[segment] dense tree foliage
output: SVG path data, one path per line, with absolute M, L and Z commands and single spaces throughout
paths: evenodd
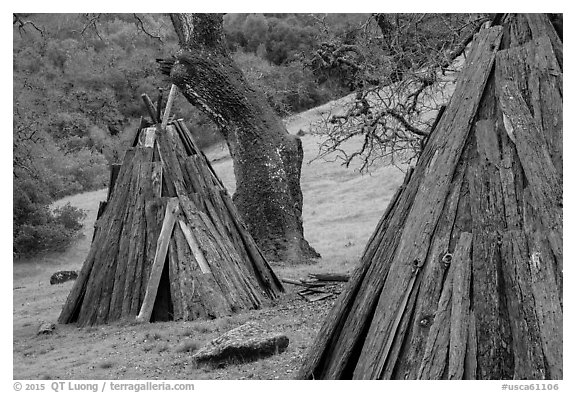
M 14 251 L 18 254 L 36 251 L 58 243 L 61 247 L 71 240 L 78 226 L 72 223 L 82 215 L 69 206 L 66 211 L 66 231 L 58 222 L 63 212 L 48 210 L 48 202 L 65 195 L 105 187 L 108 176 L 107 164 L 120 160 L 124 147 L 129 142 L 141 112 L 138 95 L 143 92 L 150 92 L 162 85 L 156 72 L 153 59 L 165 47 L 139 31 L 136 25 L 125 16 L 101 16 L 98 29 L 88 28 L 91 16 L 67 15 L 32 15 L 21 17 L 33 20 L 35 29 L 28 25 L 21 29 L 14 27 L 13 71 L 14 87 L 13 96 Z

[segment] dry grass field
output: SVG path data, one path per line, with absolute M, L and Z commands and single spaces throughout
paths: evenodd
M 106 198 L 106 189 L 69 197 L 56 203 L 69 203 L 88 211 L 83 237 L 64 253 L 46 255 L 15 264 L 13 279 L 13 378 L 18 379 L 291 379 L 299 367 L 302 358 L 335 298 L 308 304 L 296 294 L 298 289 L 286 283 L 287 293 L 272 307 L 210 321 L 139 324 L 124 322 L 102 326 L 80 329 L 72 325 L 58 325 L 53 335 L 36 336 L 41 321 L 55 322 L 73 284 L 49 285 L 49 278 L 56 270 L 79 270 L 89 249 L 98 202 Z M 367 241 L 396 189 L 402 181 L 403 173 L 395 167 L 374 167 L 370 175 L 362 175 L 352 168 L 344 168 L 339 163 L 319 161 L 308 163 L 317 153 L 320 138 L 306 134 L 303 139 L 305 159 L 302 171 L 302 188 L 304 196 L 304 222 L 305 236 L 322 257 L 316 264 L 296 266 L 275 266 L 276 273 L 282 277 L 303 278 L 310 272 L 350 272 L 357 263 Z M 285 333 L 291 342 L 284 353 L 260 361 L 221 368 L 197 367 L 190 361 L 190 355 L 204 343 L 249 320 L 259 321 L 267 329 Z M 232 194 L 234 188 L 232 162 L 224 148 L 215 148 L 206 154 L 213 160 L 215 169 Z M 335 102 L 289 118 L 286 123 L 290 133 L 308 130 L 310 124 L 320 118 Z

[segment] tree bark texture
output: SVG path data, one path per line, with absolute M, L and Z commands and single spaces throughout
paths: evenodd
M 163 130 L 153 127 L 141 130 L 138 145 L 128 150 L 104 211 L 97 221 L 94 240 L 85 262 L 60 315 L 59 323 L 76 323 L 80 326 L 100 324 L 120 319 L 133 319 L 140 313 L 142 321 L 157 320 L 192 320 L 198 318 L 216 318 L 249 309 L 258 308 L 276 298 L 284 289 L 245 227 L 223 185 L 181 121 L 176 121 Z
M 271 262 L 301 263 L 320 256 L 310 245 L 303 236 L 302 207 L 303 198 L 300 186 L 300 180 L 303 151 L 300 139 L 288 133 L 285 127 L 266 101 L 264 94 L 250 87 L 239 68 L 235 64 L 227 52 L 223 43 L 222 24 L 222 14 L 171 14 L 172 21 L 179 38 L 181 47 L 170 73 L 171 78 L 189 102 L 205 111 L 221 129 L 228 145 L 233 161 L 237 187 L 233 199 L 244 222 L 260 248 Z
M 300 378 L 331 379 L 562 379 L 562 286 L 562 46 L 546 15 L 506 15 L 502 25 L 482 30 L 476 36 L 452 98 L 413 171 L 409 172 L 369 241 L 359 265 L 321 329 L 300 370 Z

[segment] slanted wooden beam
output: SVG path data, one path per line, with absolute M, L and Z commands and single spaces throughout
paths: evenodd
M 157 118 L 157 110 L 155 106 L 149 96 L 145 93 L 144 92 L 141 96 L 149 115 L 154 123 L 159 123 L 159 118 Z
M 150 273 L 145 295 L 141 309 L 136 319 L 139 322 L 149 322 L 151 317 L 162 273 L 164 266 L 172 232 L 176 219 L 179 208 L 179 203 L 178 198 L 171 198 L 166 207 L 166 211 L 159 237 L 157 241 L 157 246 L 154 261 Z
M 161 128 L 164 129 L 166 128 L 170 114 L 171 110 L 173 104 L 177 89 L 176 85 L 172 84 L 168 99 L 164 113 L 164 116 L 163 116 Z
M 202 251 L 199 246 L 198 242 L 191 230 L 186 223 L 179 219 L 179 224 L 181 229 L 188 244 L 203 274 L 211 273 L 210 267 Z

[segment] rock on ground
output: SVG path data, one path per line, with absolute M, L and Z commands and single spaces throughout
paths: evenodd
M 60 284 L 70 280 L 74 280 L 78 277 L 78 273 L 75 271 L 58 271 L 51 276 L 50 280 L 50 284 L 52 285 L 56 284 Z
M 44 334 L 52 334 L 54 331 L 56 327 L 54 323 L 44 322 L 42 322 L 40 326 L 37 334 L 39 335 Z
M 239 362 L 241 363 L 251 361 L 281 353 L 287 348 L 289 341 L 287 336 L 279 333 L 267 332 L 259 325 L 253 322 L 249 322 L 227 332 L 223 335 L 211 341 L 193 355 L 193 359 L 199 363 L 209 363 L 213 365 L 222 366 L 231 363 Z

